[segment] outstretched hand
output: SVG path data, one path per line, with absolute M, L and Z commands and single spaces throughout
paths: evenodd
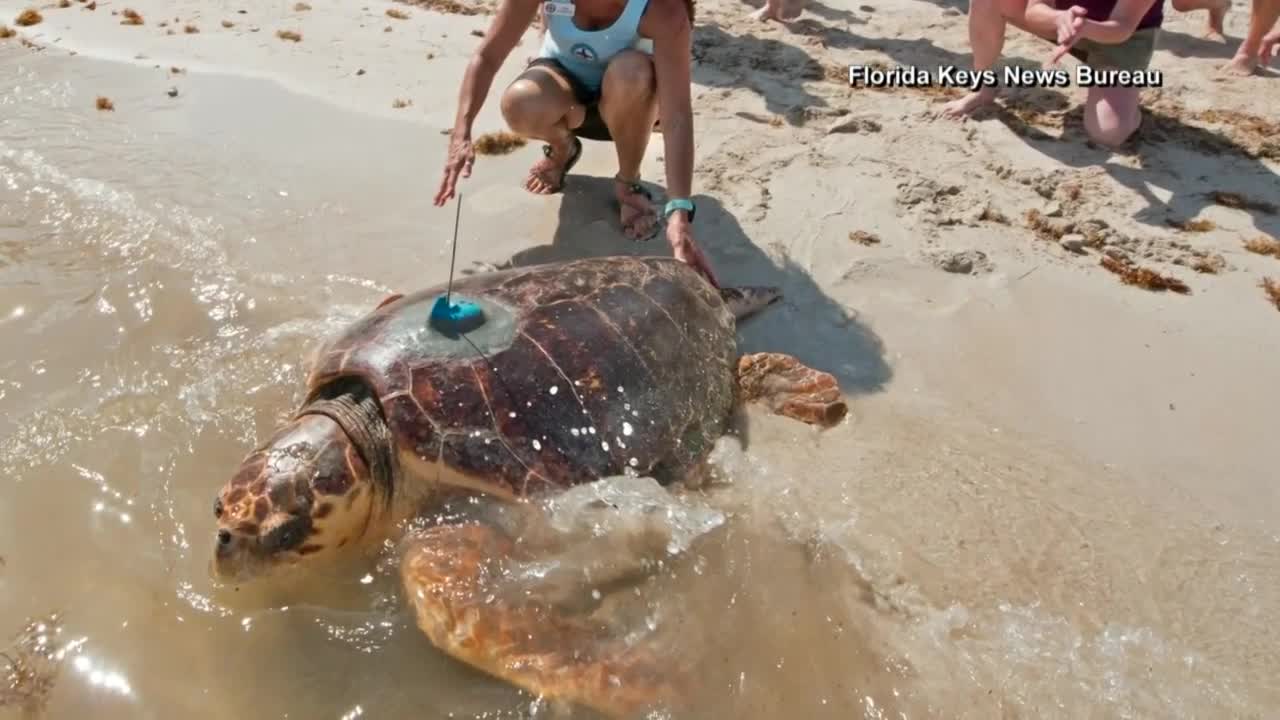
M 442 206 L 455 196 L 457 183 L 460 178 L 469 178 L 471 173 L 475 158 L 474 148 L 469 136 L 454 134 L 451 138 L 443 176 L 439 189 L 433 202 L 437 207 Z
M 1073 6 L 1065 10 L 1060 11 L 1056 20 L 1057 46 L 1045 64 L 1045 67 L 1056 65 L 1082 37 L 1081 33 L 1086 19 L 1087 10 L 1080 6 Z
M 687 220 L 677 220 L 674 216 L 668 224 L 666 233 L 675 258 L 689 265 L 705 277 L 718 290 L 720 286 L 705 255 L 692 238 L 692 234 Z

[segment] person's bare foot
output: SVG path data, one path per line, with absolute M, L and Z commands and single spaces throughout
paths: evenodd
M 751 13 L 750 18 L 764 22 L 772 20 L 782 22 L 789 22 L 798 18 L 802 13 L 802 8 L 799 0 L 767 0 L 765 6 Z
M 952 120 L 961 120 L 971 115 L 976 111 L 994 101 L 996 94 L 995 88 L 985 87 L 962 98 L 945 104 L 940 112 L 942 116 Z
M 1208 9 L 1207 27 L 1204 33 L 1205 39 L 1216 42 L 1226 42 L 1225 31 L 1225 17 L 1231 7 L 1231 0 L 1219 0 L 1217 5 Z
M 658 226 L 658 218 L 651 198 L 638 182 L 629 182 L 615 177 L 615 195 L 620 205 L 620 221 L 624 235 L 629 239 L 636 241 L 646 241 L 652 238 Z
M 559 192 L 563 187 L 566 175 L 581 154 L 581 145 L 577 138 L 570 136 L 562 143 L 548 143 L 544 148 L 544 157 L 531 167 L 524 186 L 529 192 L 536 194 L 553 194 Z
M 1258 58 L 1247 55 L 1243 55 L 1238 53 L 1230 61 L 1220 68 L 1220 72 L 1227 75 L 1241 77 L 1245 77 L 1254 74 L 1259 66 Z

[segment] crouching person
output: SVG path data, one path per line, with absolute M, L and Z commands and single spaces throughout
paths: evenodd
M 1069 53 L 1095 70 L 1145 71 L 1149 68 L 1158 34 L 1163 21 L 1163 0 L 970 0 L 969 32 L 976 71 L 992 70 L 1001 54 L 1007 27 L 1011 25 L 1056 45 L 1046 64 L 1053 64 Z M 1084 111 L 1084 123 L 1090 139 L 1099 144 L 1114 147 L 1123 144 L 1141 124 L 1140 87 L 1094 86 L 1087 89 Z M 943 115 L 955 119 L 964 118 L 996 99 L 996 87 L 984 87 L 944 106 Z

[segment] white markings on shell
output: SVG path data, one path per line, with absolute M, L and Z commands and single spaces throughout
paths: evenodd
M 609 451 L 610 447 L 607 441 L 602 441 L 601 445 L 603 450 L 607 453 Z
M 540 441 L 536 439 L 532 440 L 532 445 L 535 451 L 540 451 L 542 448 Z
M 629 459 L 629 465 L 632 467 L 637 467 L 638 465 L 638 459 L 634 457 L 633 457 Z
M 552 395 L 556 395 L 558 392 L 558 386 L 554 385 L 550 387 L 549 392 Z
M 626 436 L 631 436 L 633 433 L 633 426 L 628 422 L 623 422 L 623 434 Z

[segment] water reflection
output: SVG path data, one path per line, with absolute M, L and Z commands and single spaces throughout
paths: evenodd
M 119 672 L 103 669 L 100 663 L 84 655 L 79 655 L 72 663 L 73 669 L 80 673 L 90 685 L 97 689 L 105 690 L 122 696 L 129 697 L 134 695 L 126 677 Z

